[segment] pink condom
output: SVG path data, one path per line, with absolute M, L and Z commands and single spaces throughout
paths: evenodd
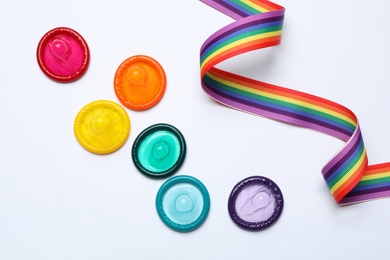
M 53 29 L 45 34 L 41 39 L 38 45 L 37 52 L 37 57 L 38 63 L 42 71 L 50 78 L 56 81 L 63 82 L 70 82 L 79 79 L 86 71 L 89 64 L 90 56 L 88 45 L 82 36 L 78 33 L 70 28 L 61 27 Z

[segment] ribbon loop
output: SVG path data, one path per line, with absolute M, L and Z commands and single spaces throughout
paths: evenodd
M 344 106 L 323 98 L 294 90 L 273 85 L 248 78 L 218 69 L 216 65 L 223 61 L 247 52 L 280 44 L 284 17 L 284 8 L 271 2 L 263 0 L 200 0 L 237 20 L 219 30 L 208 38 L 201 47 L 200 54 L 200 71 L 202 88 L 208 95 L 217 101 L 229 107 L 249 113 L 270 118 L 282 122 L 319 131 L 340 139 L 346 142 L 345 146 L 322 168 L 322 173 L 328 187 L 336 202 L 341 205 L 355 203 L 377 198 L 390 196 L 390 163 L 368 166 L 368 160 L 358 120 L 354 113 Z

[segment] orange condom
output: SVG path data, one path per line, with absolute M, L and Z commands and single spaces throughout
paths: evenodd
M 146 110 L 156 105 L 162 98 L 165 92 L 166 86 L 166 75 L 164 70 L 160 64 L 157 61 L 150 57 L 142 55 L 136 55 L 138 56 L 133 56 L 123 61 L 116 71 L 114 79 L 114 89 L 117 97 L 121 103 L 129 109 L 141 111 L 142 110 Z

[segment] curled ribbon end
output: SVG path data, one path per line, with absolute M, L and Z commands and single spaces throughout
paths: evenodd
M 361 202 L 373 198 L 390 196 L 390 169 L 387 165 L 373 166 L 376 170 L 374 175 L 370 170 L 364 145 L 357 118 L 348 108 L 334 102 L 316 96 L 250 79 L 214 68 L 218 63 L 248 51 L 274 46 L 280 43 L 284 16 L 284 8 L 266 0 L 247 1 L 225 0 L 200 0 L 203 2 L 232 17 L 237 20 L 213 34 L 203 44 L 200 51 L 201 81 L 204 91 L 215 100 L 231 108 L 266 117 L 290 124 L 315 130 L 346 141 L 345 147 L 326 165 L 322 171 L 325 180 L 336 202 L 340 204 Z

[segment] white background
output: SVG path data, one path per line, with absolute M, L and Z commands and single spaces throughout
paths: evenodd
M 231 18 L 196 0 L 137 1 L 129 0 L 93 1 L 61 0 L 2 1 L 0 12 L 0 153 L 0 260 L 40 259 L 339 259 L 388 259 L 390 200 L 384 199 L 346 207 L 337 206 L 327 188 L 320 172 L 323 165 L 345 144 L 341 141 L 323 134 L 236 111 L 217 104 L 201 90 L 199 76 L 199 50 L 202 44 L 213 32 L 232 22 Z M 219 67 L 264 81 L 317 95 L 340 103 L 354 111 L 360 120 L 370 163 L 380 163 L 390 160 L 389 86 L 390 82 L 390 39 L 388 31 L 390 2 L 382 0 L 366 1 L 341 1 L 279 0 L 286 10 L 282 45 L 278 47 L 251 52 L 223 63 Z M 155 194 L 165 180 L 151 180 L 140 174 L 133 165 L 130 153 L 134 139 L 145 128 L 156 123 L 168 123 L 177 127 L 186 138 L 188 150 L 186 160 L 177 175 L 191 175 L 202 181 L 208 189 L 211 197 L 211 209 L 206 222 L 196 231 L 184 234 L 175 232 L 166 227 L 157 215 L 154 204 Z M 117 100 L 113 90 L 113 76 L 120 63 L 127 58 L 137 54 L 149 55 L 159 61 L 166 71 L 168 83 L 165 95 L 160 103 L 149 111 L 139 112 L 127 110 L 132 123 L 129 141 L 114 154 L 101 156 L 90 153 L 79 145 L 73 134 L 73 121 L 79 110 L 89 102 L 99 99 Z M 227 211 L 227 200 L 233 186 L 242 179 L 252 175 L 263 175 L 275 181 L 284 193 L 285 207 L 281 217 L 275 225 L 262 232 L 248 232 L 239 228 L 231 221 Z M 35 54 L 38 41 L 48 30 L 60 26 L 72 27 L 85 38 L 90 48 L 91 59 L 88 71 L 80 80 L 69 84 L 56 83 L 45 76 L 38 67 Z

